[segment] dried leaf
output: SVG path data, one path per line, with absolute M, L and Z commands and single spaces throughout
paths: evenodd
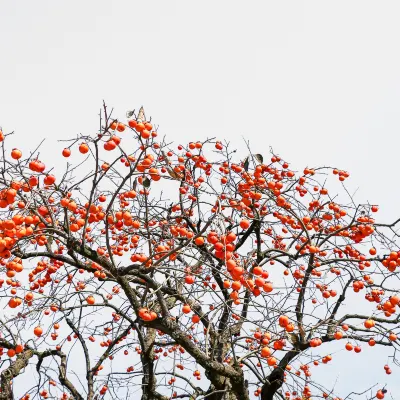
M 247 172 L 249 167 L 249 157 L 246 157 L 246 158 L 243 165 L 244 170 Z
M 261 164 L 263 163 L 263 156 L 260 154 L 253 154 L 254 158 Z
M 138 121 L 141 122 L 145 122 L 146 120 L 143 106 L 142 106 L 139 111 L 137 118 Z
M 137 178 L 135 178 L 135 179 L 132 186 L 132 190 L 134 190 L 135 191 L 137 187 Z
M 143 181 L 143 186 L 146 188 L 150 187 L 151 181 L 146 177 Z
M 131 118 L 134 114 L 134 110 L 130 111 L 127 111 L 126 114 L 126 118 Z

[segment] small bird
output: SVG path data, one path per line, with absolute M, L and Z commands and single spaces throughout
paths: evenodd
M 292 344 L 295 348 L 299 342 L 299 339 L 297 334 L 286 332 L 287 339 L 288 339 L 291 344 Z
M 166 168 L 168 173 L 172 179 L 176 180 L 180 180 L 183 178 L 183 174 L 176 173 L 172 168 L 171 166 L 171 162 L 165 152 L 163 150 L 161 151 L 163 158 L 163 160 L 165 163 Z

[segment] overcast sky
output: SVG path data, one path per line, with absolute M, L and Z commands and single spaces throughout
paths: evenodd
M 244 137 L 259 152 L 266 154 L 270 146 L 296 169 L 312 166 L 328 165 L 351 171 L 349 186 L 357 191 L 357 200 L 381 205 L 381 218 L 388 221 L 400 215 L 399 189 L 400 69 L 400 1 L 394 1 L 242 1 L 122 1 L 86 0 L 82 1 L 0 0 L 0 124 L 5 132 L 16 131 L 14 144 L 25 152 L 45 137 L 44 158 L 48 164 L 59 164 L 62 146 L 57 140 L 95 132 L 98 126 L 97 114 L 103 100 L 115 110 L 115 116 L 124 117 L 126 111 L 143 105 L 147 113 L 160 128 L 159 132 L 177 143 L 217 136 L 221 139 L 228 139 L 244 152 Z M 357 381 L 357 389 L 363 388 L 361 375 L 342 377 L 344 365 L 330 368 L 333 380 L 338 376 L 351 388 L 353 379 Z M 360 353 L 360 370 L 365 374 L 372 359 Z M 379 363 L 379 373 L 370 376 L 372 381 L 387 379 Z

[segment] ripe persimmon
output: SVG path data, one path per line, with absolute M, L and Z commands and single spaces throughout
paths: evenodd
M 250 222 L 248 220 L 244 219 L 245 220 L 241 220 L 240 223 L 240 227 L 243 229 L 248 229 L 250 225 Z
M 261 356 L 265 358 L 266 358 L 270 357 L 271 353 L 272 353 L 272 351 L 269 347 L 265 346 L 263 348 L 262 346 L 261 352 Z
M 7 352 L 8 357 L 12 358 L 13 357 L 16 355 L 16 351 L 13 349 L 9 349 Z
M 189 305 L 185 304 L 182 308 L 182 312 L 186 314 L 190 313 L 191 311 L 191 307 Z
M 353 348 L 352 344 L 348 342 L 345 346 L 346 350 L 351 351 L 353 350 Z
M 192 317 L 192 321 L 195 325 L 196 324 L 200 321 L 200 317 L 196 314 L 195 313 Z
M 67 158 L 70 157 L 71 154 L 71 150 L 68 148 L 64 148 L 62 152 L 62 155 Z
M 22 156 L 22 152 L 18 149 L 14 148 L 11 153 L 11 157 L 16 160 L 20 159 Z
M 87 144 L 86 143 L 82 143 L 79 145 L 79 149 L 80 153 L 85 154 L 89 151 L 89 148 Z
M 369 319 L 364 322 L 364 326 L 368 329 L 370 329 L 375 326 L 375 321 L 374 321 L 370 319 Z
M 200 236 L 196 238 L 195 241 L 196 245 L 201 246 L 204 244 L 204 238 Z
M 43 329 L 39 326 L 38 326 L 34 328 L 34 331 L 33 331 L 36 336 L 39 337 L 43 334 Z
M 17 344 L 15 347 L 15 353 L 18 354 L 22 353 L 24 349 L 24 348 L 21 344 Z

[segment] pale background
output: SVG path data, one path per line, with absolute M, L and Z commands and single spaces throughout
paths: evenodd
M 17 134 L 12 144 L 26 152 L 46 137 L 42 152 L 45 162 L 61 168 L 65 162 L 60 156 L 63 145 L 56 140 L 95 132 L 98 126 L 97 115 L 103 99 L 122 118 L 128 109 L 144 105 L 147 112 L 160 127 L 159 132 L 178 144 L 213 136 L 229 140 L 245 153 L 243 137 L 258 151 L 267 154 L 270 146 L 296 169 L 312 166 L 329 165 L 350 171 L 349 185 L 357 194 L 357 200 L 381 205 L 380 216 L 387 222 L 400 215 L 398 167 L 400 116 L 400 2 L 396 1 L 225 1 L 58 1 L 0 0 L 0 125 L 6 133 L 14 130 Z M 366 347 L 360 355 L 345 354 L 317 372 L 329 386 L 338 379 L 342 394 L 352 390 L 359 391 L 376 382 L 388 383 L 394 399 L 400 399 L 399 369 L 389 377 L 384 374 L 385 355 L 377 349 L 370 351 Z

